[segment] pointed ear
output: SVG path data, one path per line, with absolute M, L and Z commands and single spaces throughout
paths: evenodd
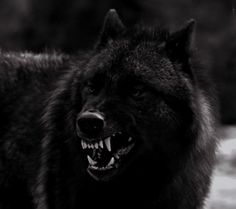
M 186 59 L 188 59 L 190 54 L 192 50 L 194 29 L 195 29 L 195 20 L 191 19 L 186 25 L 186 26 L 179 30 L 171 34 L 166 42 L 166 46 L 167 52 L 170 58 L 175 61 L 186 61 Z
M 124 31 L 125 27 L 121 20 L 120 19 L 115 9 L 110 9 L 106 15 L 103 25 L 102 31 L 100 37 L 100 39 L 97 45 L 97 48 L 101 47 L 105 45 L 109 39 L 113 39 L 114 38 L 118 35 Z

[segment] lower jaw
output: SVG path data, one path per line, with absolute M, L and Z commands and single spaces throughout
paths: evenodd
M 119 175 L 125 166 L 132 158 L 133 149 L 135 144 L 132 144 L 127 147 L 119 150 L 120 151 L 114 154 L 113 155 L 113 164 L 112 162 L 110 166 L 109 163 L 107 166 L 101 167 L 97 167 L 99 166 L 89 164 L 87 168 L 87 171 L 90 176 L 97 181 L 108 181 L 114 178 Z
M 88 166 L 87 171 L 91 177 L 97 181 L 108 181 L 110 180 L 117 175 L 118 171 L 118 168 L 117 167 L 113 167 L 105 170 L 96 170 L 90 167 L 89 168 Z

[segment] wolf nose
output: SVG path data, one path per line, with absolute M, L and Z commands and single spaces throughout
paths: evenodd
M 84 135 L 87 137 L 93 137 L 102 132 L 105 123 L 104 122 L 104 118 L 100 113 L 93 111 L 88 111 L 81 113 L 77 120 L 77 126 L 79 133 Z

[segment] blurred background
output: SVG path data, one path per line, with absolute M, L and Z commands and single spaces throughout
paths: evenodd
M 68 53 L 73 53 L 79 50 L 85 50 L 91 47 L 99 33 L 106 12 L 111 8 L 115 8 L 126 25 L 132 25 L 141 21 L 145 24 L 152 25 L 168 25 L 174 30 L 182 25 L 188 20 L 192 18 L 196 19 L 197 23 L 196 44 L 203 63 L 205 67 L 209 72 L 217 88 L 219 98 L 221 127 L 219 130 L 221 141 L 218 154 L 218 162 L 214 176 L 210 195 L 205 209 L 236 209 L 236 0 L 178 0 L 95 0 L 10 0 L 0 0 L 0 48 L 4 50 L 41 52 L 47 50 L 54 49 Z

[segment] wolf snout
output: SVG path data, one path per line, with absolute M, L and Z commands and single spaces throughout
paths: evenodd
M 100 113 L 96 111 L 90 110 L 88 111 L 86 111 L 80 114 L 77 119 L 77 130 L 78 134 L 83 136 L 87 138 L 90 138 L 95 137 L 100 134 L 103 130 L 105 125 L 104 116 Z

